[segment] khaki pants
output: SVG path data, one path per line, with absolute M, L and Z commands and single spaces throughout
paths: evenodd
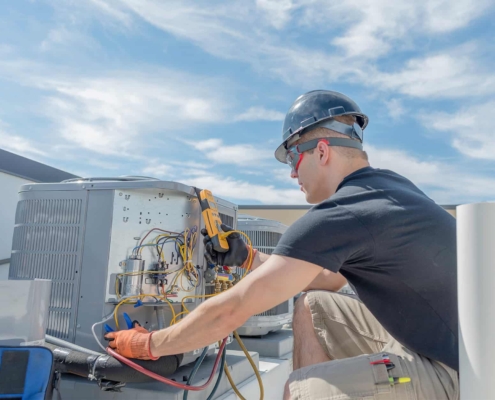
M 349 296 L 326 291 L 309 291 L 307 295 L 311 311 L 315 331 L 319 341 L 331 361 L 302 368 L 293 372 L 288 379 L 292 400 L 366 399 L 393 400 L 459 400 L 459 384 L 458 375 L 456 371 L 439 362 L 433 361 L 409 350 L 396 341 L 379 323 L 363 303 Z M 388 357 L 395 366 L 389 371 L 384 364 L 372 365 L 370 363 L 384 358 Z M 390 384 L 389 377 L 410 377 L 412 382 Z

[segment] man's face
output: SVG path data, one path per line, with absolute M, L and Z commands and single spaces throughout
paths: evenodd
M 301 191 L 305 192 L 306 201 L 311 204 L 316 204 L 324 200 L 328 197 L 326 187 L 324 175 L 325 171 L 320 162 L 319 161 L 319 153 L 316 148 L 309 151 L 305 151 L 299 154 L 299 159 L 297 163 L 293 163 L 291 172 L 291 176 L 293 179 L 297 179 Z

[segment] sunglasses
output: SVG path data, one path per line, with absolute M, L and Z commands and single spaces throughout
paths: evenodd
M 329 140 L 322 138 L 317 138 L 304 143 L 289 147 L 286 154 L 286 163 L 290 166 L 293 171 L 297 172 L 300 164 L 303 158 L 303 153 L 309 150 L 316 148 L 319 142 L 323 142 L 330 146 Z

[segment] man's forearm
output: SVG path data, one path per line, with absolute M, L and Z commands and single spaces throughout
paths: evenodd
M 207 346 L 215 342 L 224 338 L 245 321 L 236 321 L 236 317 L 233 314 L 234 308 L 222 301 L 222 294 L 203 302 L 191 315 L 185 318 L 179 323 L 168 328 L 153 333 L 150 346 L 151 354 L 156 357 L 183 353 Z
M 257 251 L 255 256 L 253 260 L 253 264 L 252 265 L 251 270 L 254 270 L 260 266 L 266 261 L 267 261 L 270 256 L 270 255 Z

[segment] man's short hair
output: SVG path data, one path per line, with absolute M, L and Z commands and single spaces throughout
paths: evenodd
M 346 138 L 358 141 L 357 139 L 353 138 L 352 139 L 348 136 L 331 130 L 326 128 L 321 127 L 313 130 L 307 133 L 302 135 L 300 139 L 295 143 L 301 144 L 314 139 L 328 137 L 335 137 Z M 360 158 L 368 161 L 368 156 L 366 152 L 362 150 L 351 148 L 336 146 L 332 146 L 335 151 L 342 156 L 350 159 L 355 158 Z M 351 125 L 356 122 L 355 116 L 349 115 L 345 115 L 343 116 L 338 116 L 333 119 L 338 120 L 336 121 L 349 125 Z M 308 151 L 311 155 L 314 151 L 314 149 Z

